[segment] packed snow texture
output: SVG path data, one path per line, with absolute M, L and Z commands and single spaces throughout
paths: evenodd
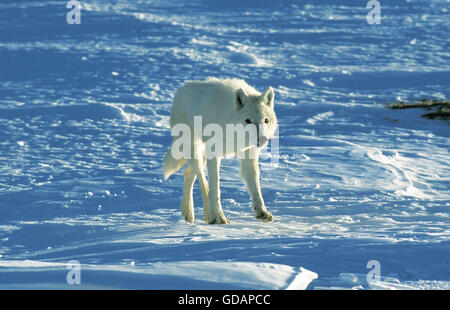
M 81 25 L 68 25 L 66 1 L 1 1 L 0 6 L 0 288 L 74 288 L 66 283 L 67 263 L 75 259 L 81 263 L 81 288 L 148 288 L 375 289 L 448 289 L 450 284 L 450 178 L 449 155 L 450 133 L 448 121 L 421 119 L 422 111 L 387 109 L 388 102 L 428 99 L 450 99 L 450 25 L 448 0 L 381 1 L 381 24 L 368 25 L 365 1 L 307 0 L 151 1 L 81 0 Z M 169 116 L 174 93 L 185 80 L 203 79 L 209 76 L 242 78 L 262 92 L 270 84 L 275 90 L 275 107 L 279 122 L 279 163 L 272 164 L 268 155 L 261 161 L 261 180 L 263 196 L 276 221 L 267 225 L 254 219 L 247 190 L 239 176 L 239 164 L 234 158 L 223 162 L 221 172 L 222 205 L 231 225 L 208 225 L 202 222 L 202 200 L 197 186 L 194 193 L 196 223 L 186 223 L 179 212 L 183 179 L 181 171 L 163 183 L 162 159 L 170 144 Z M 379 261 L 381 281 L 367 282 L 367 261 Z

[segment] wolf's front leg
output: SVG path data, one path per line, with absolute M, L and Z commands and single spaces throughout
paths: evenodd
M 265 222 L 269 222 L 273 221 L 273 217 L 271 213 L 267 211 L 264 202 L 261 192 L 259 179 L 260 175 L 258 160 L 258 158 L 254 159 L 246 159 L 240 159 L 241 169 L 241 175 L 245 182 L 248 188 L 248 191 L 252 200 L 253 209 L 255 213 L 255 217 Z
M 184 172 L 183 198 L 182 199 L 181 208 L 182 214 L 187 222 L 193 223 L 195 218 L 194 210 L 193 193 L 193 186 L 197 176 L 193 169 L 191 165 L 188 165 L 188 168 Z
M 219 174 L 221 158 L 214 158 L 207 160 L 208 177 L 209 189 L 208 203 L 209 207 L 209 224 L 228 224 L 230 223 L 223 213 L 220 201 L 220 189 Z

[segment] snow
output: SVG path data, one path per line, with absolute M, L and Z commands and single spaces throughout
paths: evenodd
M 200 287 L 254 289 L 305 289 L 311 281 L 318 276 L 314 273 L 303 268 L 297 273 L 292 267 L 285 265 L 266 263 L 236 262 L 194 261 L 160 262 L 136 265 L 133 260 L 129 264 L 97 265 L 80 265 L 80 288 L 127 289 L 137 289 L 141 288 L 137 279 L 145 279 L 146 288 L 159 289 L 163 288 L 170 289 L 182 289 L 187 287 L 191 289 Z M 22 287 L 28 289 L 36 288 L 39 283 L 45 282 L 45 288 L 57 289 L 72 288 L 74 284 L 70 285 L 60 280 L 56 275 L 60 275 L 60 279 L 65 279 L 65 275 L 68 271 L 68 265 L 61 263 L 52 263 L 27 260 L 20 261 L 0 260 L 0 268 L 2 268 L 2 278 L 0 282 L 0 288 L 5 289 Z M 88 284 L 83 284 L 83 278 L 89 278 Z M 51 273 L 55 274 L 51 278 L 46 277 Z
M 450 178 L 449 155 L 450 133 L 447 121 L 423 119 L 419 110 L 391 110 L 385 105 L 390 102 L 449 98 L 450 71 L 448 3 L 442 0 L 382 2 L 381 25 L 367 25 L 365 3 L 321 1 L 184 1 L 151 1 L 97 0 L 81 1 L 81 25 L 67 25 L 65 1 L 27 1 L 0 2 L 0 288 L 77 288 L 66 283 L 67 263 L 74 259 L 81 263 L 81 288 L 169 288 L 345 289 L 448 289 L 450 281 Z M 203 207 L 197 186 L 194 193 L 196 223 L 185 223 L 179 210 L 183 181 L 181 171 L 164 183 L 161 164 L 170 139 L 169 119 L 171 103 L 176 89 L 186 80 L 203 79 L 210 76 L 242 78 L 262 92 L 270 84 L 275 90 L 275 107 L 279 122 L 279 163 L 272 163 L 273 156 L 266 154 L 261 163 L 262 193 L 275 222 L 267 224 L 254 220 L 246 188 L 239 176 L 237 160 L 224 160 L 221 171 L 222 206 L 232 224 L 224 226 L 203 224 Z M 381 281 L 367 283 L 367 261 L 377 260 L 381 267 Z

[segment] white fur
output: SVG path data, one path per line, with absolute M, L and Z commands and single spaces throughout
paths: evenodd
M 182 203 L 181 207 L 183 215 L 188 222 L 194 222 L 193 200 L 192 195 L 194 181 L 198 176 L 203 200 L 205 221 L 209 223 L 229 223 L 222 210 L 220 199 L 219 174 L 221 159 L 240 152 L 245 152 L 248 158 L 240 159 L 241 169 L 241 175 L 247 185 L 252 201 L 256 218 L 269 222 L 273 220 L 272 216 L 266 209 L 261 193 L 259 178 L 259 167 L 258 163 L 260 147 L 265 147 L 266 141 L 260 146 L 253 145 L 250 148 L 254 157 L 249 158 L 249 149 L 239 150 L 231 150 L 224 148 L 223 152 L 210 159 L 205 158 L 205 143 L 211 137 L 205 137 L 201 134 L 194 134 L 194 116 L 202 116 L 202 122 L 203 128 L 209 124 L 218 124 L 226 134 L 226 124 L 241 124 L 246 126 L 246 120 L 250 119 L 252 123 L 260 125 L 259 135 L 269 139 L 274 135 L 277 122 L 273 107 L 274 93 L 271 86 L 262 94 L 242 80 L 238 79 L 226 79 L 210 78 L 204 81 L 191 81 L 184 84 L 176 93 L 170 119 L 171 128 L 178 124 L 186 124 L 192 131 L 191 144 L 192 156 L 189 158 L 173 159 L 170 148 L 164 159 L 164 175 L 165 179 L 188 163 L 188 167 L 184 173 L 184 182 Z M 205 176 L 204 169 L 207 165 L 209 186 Z M 265 123 L 266 118 L 270 123 Z M 262 137 L 261 142 L 266 140 Z

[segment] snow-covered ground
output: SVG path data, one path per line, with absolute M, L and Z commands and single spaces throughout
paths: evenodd
M 381 0 L 381 24 L 368 25 L 366 1 L 295 0 L 162 1 L 81 0 L 81 25 L 66 24 L 67 1 L 0 1 L 0 288 L 74 288 L 66 283 L 67 263 L 75 259 L 81 263 L 81 288 L 256 288 L 267 289 L 394 288 L 450 289 L 450 127 L 447 121 L 423 119 L 419 110 L 390 110 L 385 104 L 398 100 L 450 99 L 450 6 L 447 0 Z M 163 183 L 161 162 L 170 142 L 168 119 L 174 92 L 187 79 L 203 79 L 209 76 L 242 78 L 262 92 L 269 84 L 275 88 L 280 140 L 279 165 L 262 162 L 262 194 L 276 221 L 267 225 L 254 219 L 251 205 L 236 159 L 222 162 L 222 205 L 231 225 L 207 225 L 203 221 L 200 191 L 195 187 L 196 224 L 185 223 L 179 209 L 183 179 L 180 172 Z M 373 284 L 366 281 L 367 263 L 372 260 L 380 262 L 381 281 Z

